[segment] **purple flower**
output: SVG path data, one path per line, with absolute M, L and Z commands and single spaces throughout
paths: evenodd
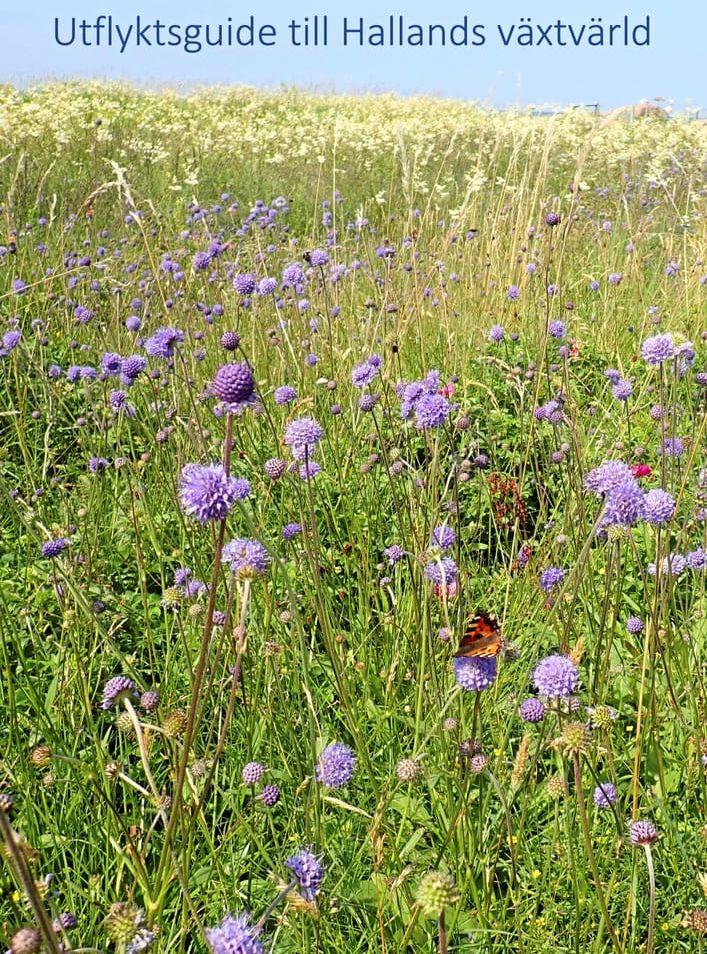
M 645 517 L 645 496 L 641 488 L 635 480 L 621 485 L 606 495 L 604 508 L 600 523 L 602 527 L 613 526 L 629 527 Z
M 293 387 L 286 385 L 276 388 L 274 395 L 275 403 L 282 406 L 291 403 L 297 399 L 297 391 Z
M 258 931 L 250 923 L 250 917 L 247 913 L 236 916 L 227 915 L 218 927 L 207 929 L 205 933 L 209 946 L 213 954 L 265 954 L 265 949 L 258 939 Z
M 539 723 L 544 718 L 545 712 L 545 706 L 542 701 L 534 697 L 530 697 L 522 702 L 519 708 L 519 714 L 522 721 L 529 723 Z
M 315 768 L 317 780 L 329 788 L 334 789 L 340 788 L 347 784 L 353 775 L 356 764 L 356 759 L 351 748 L 341 743 L 331 743 L 323 751 Z
M 456 582 L 458 575 L 458 569 L 454 560 L 446 556 L 428 562 L 424 569 L 425 576 L 435 584 L 441 586 L 448 586 Z
M 558 339 L 564 338 L 567 332 L 566 324 L 561 321 L 557 320 L 551 322 L 549 326 L 549 333 L 551 337 Z
M 640 634 L 643 630 L 644 624 L 640 617 L 632 616 L 627 619 L 626 624 L 626 628 L 629 633 L 635 635 Z
M 659 488 L 650 490 L 645 494 L 644 501 L 644 519 L 649 523 L 656 525 L 662 524 L 670 520 L 673 516 L 675 512 L 676 504 L 672 495 Z
M 634 482 L 635 478 L 632 471 L 628 465 L 621 461 L 608 460 L 589 472 L 585 480 L 585 489 L 600 494 L 607 494 L 625 484 Z
M 671 334 L 664 333 L 656 335 L 645 340 L 642 345 L 642 355 L 644 359 L 649 365 L 658 366 L 667 361 L 671 360 L 677 355 L 678 351 Z
M 241 273 L 234 278 L 233 283 L 234 290 L 240 295 L 245 296 L 250 295 L 255 291 L 256 285 L 256 281 L 255 276 L 251 273 Z
M 222 563 L 230 565 L 232 572 L 237 576 L 244 579 L 252 579 L 265 574 L 271 562 L 271 558 L 263 545 L 258 541 L 251 539 L 238 538 L 229 542 L 223 547 L 222 558 Z
M 579 673 L 577 667 L 568 657 L 561 655 L 552 655 L 543 659 L 537 664 L 533 674 L 533 680 L 535 687 L 539 694 L 547 698 L 562 698 L 570 696 L 576 691 L 579 681 Z
M 262 778 L 266 771 L 266 768 L 260 763 L 255 761 L 251 761 L 244 766 L 242 770 L 242 780 L 244 785 L 255 785 Z
M 455 534 L 452 528 L 445 524 L 435 528 L 432 535 L 434 543 L 443 550 L 451 549 L 454 545 L 455 541 Z
M 695 550 L 688 553 L 685 558 L 688 567 L 695 571 L 703 571 L 707 569 L 707 552 L 704 548 L 700 547 Z
M 263 804 L 268 808 L 274 807 L 280 801 L 280 792 L 277 786 L 271 784 L 263 787 L 262 791 L 259 796 Z
M 181 330 L 171 327 L 161 327 L 150 337 L 145 342 L 144 347 L 146 352 L 152 357 L 156 357 L 166 359 L 171 357 L 177 344 L 184 341 L 184 334 Z
M 287 859 L 286 864 L 295 877 L 300 893 L 305 900 L 312 902 L 319 891 L 324 875 L 324 869 L 320 860 L 312 851 L 311 847 L 307 847 Z
M 122 383 L 127 386 L 131 386 L 137 378 L 147 367 L 147 361 L 142 355 L 131 355 L 122 360 L 120 370 Z
M 561 219 L 559 214 L 555 212 L 549 212 L 545 217 L 545 223 L 551 228 L 556 226 L 560 223 Z
M 57 538 L 48 541 L 43 544 L 41 548 L 42 556 L 49 559 L 52 559 L 60 555 L 66 547 L 70 545 L 70 540 L 67 538 Z
M 633 395 L 633 386 L 630 381 L 623 379 L 618 379 L 612 388 L 612 395 L 618 400 L 625 401 Z
M 615 787 L 611 782 L 606 781 L 598 784 L 594 789 L 593 798 L 595 805 L 602 810 L 608 809 L 616 803 L 617 795 Z
M 504 339 L 505 335 L 505 331 L 503 327 L 498 324 L 494 324 L 491 328 L 488 333 L 488 340 L 494 343 L 499 343 Z
M 658 832 L 655 826 L 651 821 L 646 820 L 640 821 L 632 821 L 629 825 L 629 834 L 632 845 L 637 846 L 651 846 L 658 838 Z
M 454 659 L 453 663 L 455 678 L 459 686 L 467 691 L 480 692 L 485 690 L 492 685 L 496 677 L 497 669 L 495 657 L 488 658 L 482 657 L 459 657 Z
M 253 403 L 255 387 L 255 382 L 251 368 L 246 362 L 224 364 L 220 367 L 214 376 L 213 389 L 216 397 L 227 405 L 241 407 Z
M 302 526 L 298 523 L 291 523 L 286 525 L 282 529 L 282 536 L 285 541 L 289 541 L 291 540 L 302 532 Z
M 121 356 L 115 353 L 104 353 L 101 360 L 101 371 L 107 376 L 114 377 L 120 375 L 122 368 L 122 360 Z
M 313 266 L 318 267 L 324 267 L 329 261 L 329 255 L 325 250 L 319 249 L 315 249 L 308 254 L 309 263 Z
M 687 566 L 687 558 L 678 553 L 670 554 L 661 561 L 661 571 L 663 575 L 679 576 L 684 572 Z M 657 576 L 657 567 L 655 563 L 648 563 L 648 574 L 652 576 Z
M 181 474 L 179 495 L 182 507 L 186 513 L 203 523 L 213 520 L 225 520 L 236 499 L 242 499 L 244 481 L 240 481 L 228 475 L 220 462 L 208 465 L 190 464 L 184 467 Z
M 513 301 L 517 300 L 520 296 L 520 289 L 517 285 L 513 284 L 508 287 L 506 294 L 509 301 Z M 490 340 L 494 340 L 493 338 Z
M 405 552 L 401 546 L 397 544 L 393 544 L 383 551 L 388 561 L 389 565 L 393 566 L 402 560 L 405 554 Z
M 452 410 L 452 405 L 440 394 L 435 393 L 423 395 L 415 404 L 416 425 L 420 430 L 441 427 L 445 422 Z
M 321 466 L 315 461 L 310 460 L 300 465 L 298 470 L 298 474 L 301 480 L 306 481 L 314 479 L 322 470 Z
M 104 685 L 101 708 L 105 710 L 110 709 L 113 705 L 130 696 L 138 696 L 134 683 L 130 678 L 120 675 L 112 678 Z
M 667 438 L 663 441 L 662 450 L 664 455 L 670 457 L 680 457 L 684 451 L 684 443 L 682 439 L 676 436 L 677 437 Z
M 320 424 L 313 418 L 299 418 L 290 422 L 285 429 L 284 442 L 289 447 L 294 458 L 299 461 L 303 461 L 307 458 L 311 458 L 315 452 L 318 444 L 324 435 L 324 431 Z
M 556 567 L 550 567 L 542 572 L 540 579 L 540 584 L 542 588 L 546 593 L 550 592 L 564 580 L 565 572 L 562 568 Z
M 358 388 L 362 388 L 371 384 L 379 375 L 382 362 L 380 356 L 374 354 L 361 364 L 355 367 L 352 373 L 351 378 L 353 385 Z

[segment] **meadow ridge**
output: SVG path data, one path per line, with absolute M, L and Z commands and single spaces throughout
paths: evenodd
M 68 951 L 354 954 L 358 952 L 468 954 L 669 954 L 704 951 L 707 931 L 706 525 L 705 397 L 707 393 L 707 125 L 680 117 L 607 121 L 581 109 L 543 117 L 446 100 L 214 87 L 187 92 L 78 81 L 0 91 L 0 701 L 0 943 L 14 954 Z

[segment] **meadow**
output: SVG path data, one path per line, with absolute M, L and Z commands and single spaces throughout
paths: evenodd
M 0 89 L 0 736 L 0 943 L 14 953 L 74 951 L 332 954 L 436 952 L 514 954 L 669 954 L 707 950 L 707 670 L 705 397 L 707 393 L 707 124 L 677 118 L 610 122 L 578 109 L 549 116 L 497 112 L 450 100 L 213 88 L 186 93 L 87 82 Z

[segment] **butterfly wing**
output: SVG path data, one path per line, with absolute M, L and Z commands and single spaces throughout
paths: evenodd
M 469 623 L 455 655 L 459 658 L 467 658 L 480 657 L 484 658 L 495 657 L 501 650 L 503 643 L 500 627 L 497 622 L 486 613 L 482 613 L 475 616 Z

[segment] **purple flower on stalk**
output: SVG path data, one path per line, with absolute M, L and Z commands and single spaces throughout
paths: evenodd
M 293 387 L 286 385 L 279 387 L 275 390 L 274 395 L 275 403 L 281 406 L 291 403 L 297 399 L 297 391 Z
M 416 425 L 418 429 L 423 430 L 440 427 L 444 424 L 452 410 L 452 405 L 440 394 L 433 393 L 424 395 L 415 404 Z
M 438 585 L 443 586 L 452 584 L 457 580 L 458 574 L 458 569 L 454 560 L 449 557 L 441 557 L 440 559 L 432 560 L 427 563 L 424 569 L 425 576 L 432 582 Z
M 645 820 L 632 821 L 629 825 L 629 833 L 631 844 L 636 847 L 652 845 L 659 837 L 657 829 L 651 821 Z
M 670 520 L 674 515 L 676 506 L 675 499 L 667 492 L 659 488 L 650 490 L 645 494 L 644 501 L 644 519 L 649 523 L 656 525 L 660 525 Z
M 541 588 L 547 593 L 550 592 L 564 581 L 565 572 L 562 568 L 556 567 L 550 567 L 542 572 L 540 579 Z
M 181 474 L 179 497 L 184 512 L 203 523 L 213 520 L 224 520 L 229 513 L 236 499 L 242 499 L 243 487 L 244 483 L 250 489 L 247 481 L 241 481 L 227 474 L 221 462 L 208 465 L 190 464 L 184 467 Z
M 700 547 L 695 550 L 688 553 L 685 558 L 688 567 L 695 571 L 703 571 L 707 569 L 707 552 L 704 548 Z
M 606 495 L 604 508 L 600 523 L 602 527 L 611 526 L 618 526 L 629 527 L 645 517 L 645 494 L 634 479 L 618 487 Z
M 291 540 L 302 532 L 302 526 L 298 523 L 291 523 L 286 525 L 282 529 L 282 536 L 285 541 L 289 541 Z
M 684 451 L 684 443 L 682 439 L 676 436 L 677 437 L 667 438 L 663 441 L 662 448 L 663 454 L 668 457 L 680 457 Z
M 522 721 L 533 724 L 541 722 L 545 714 L 545 706 L 542 701 L 534 697 L 530 697 L 522 702 L 519 708 L 519 714 Z
M 246 362 L 227 363 L 220 367 L 214 376 L 213 387 L 215 396 L 230 408 L 239 409 L 254 402 L 255 382 L 251 368 Z
M 296 879 L 299 890 L 303 898 L 310 902 L 314 901 L 323 881 L 324 869 L 320 860 L 313 852 L 311 847 L 307 847 L 287 859 L 286 864 Z
M 250 295 L 255 291 L 256 285 L 256 281 L 255 276 L 251 273 L 242 273 L 237 275 L 233 281 L 233 288 L 239 295 L 244 296 Z
M 495 680 L 497 672 L 496 658 L 474 657 L 460 657 L 454 659 L 453 666 L 456 681 L 460 687 L 467 691 L 480 692 L 489 688 Z
M 557 320 L 551 322 L 549 326 L 549 333 L 551 337 L 558 339 L 564 338 L 567 332 L 567 327 L 564 322 Z
M 222 562 L 230 566 L 232 572 L 241 579 L 252 579 L 265 575 L 271 562 L 271 558 L 264 546 L 258 540 L 238 538 L 229 542 L 223 547 Z
M 351 748 L 341 743 L 331 743 L 323 751 L 315 768 L 316 779 L 330 789 L 339 789 L 348 783 L 352 777 L 356 766 L 356 758 Z
M 622 461 L 608 460 L 589 472 L 585 480 L 585 488 L 589 491 L 599 494 L 607 494 L 626 484 L 634 482 L 634 475 L 630 467 Z
M 397 544 L 394 544 L 383 550 L 385 556 L 388 561 L 389 565 L 393 566 L 402 560 L 405 554 L 405 552 L 401 546 Z
M 242 770 L 242 780 L 244 785 L 252 785 L 257 784 L 266 772 L 266 768 L 260 763 L 255 761 L 251 761 L 244 766 Z
M 351 378 L 353 385 L 358 388 L 362 388 L 372 383 L 379 375 L 382 362 L 381 357 L 375 354 L 366 359 L 362 364 L 355 367 L 352 373 Z
M 633 395 L 633 386 L 630 381 L 623 379 L 618 379 L 612 387 L 612 395 L 618 400 L 625 401 Z
M 280 792 L 277 786 L 273 785 L 265 785 L 259 796 L 260 799 L 265 806 L 265 807 L 270 808 L 274 807 L 280 800 Z
M 499 343 L 504 339 L 505 335 L 505 331 L 503 327 L 498 324 L 494 324 L 491 328 L 488 333 L 488 340 L 494 343 Z
M 606 781 L 598 784 L 594 789 L 593 798 L 595 804 L 599 809 L 604 810 L 608 809 L 617 802 L 617 793 L 615 787 L 611 782 Z
M 643 342 L 641 350 L 644 359 L 650 366 L 659 366 L 665 362 L 674 358 L 677 354 L 678 350 L 671 335 L 667 333 L 663 333 L 648 338 Z
M 675 553 L 671 554 L 662 559 L 660 567 L 663 575 L 679 576 L 684 572 L 687 566 L 687 559 L 683 555 Z M 649 563 L 647 568 L 650 576 L 657 576 L 657 567 L 655 563 Z
M 205 930 L 205 935 L 210 948 L 213 954 L 265 954 L 265 949 L 258 939 L 259 931 L 251 925 L 249 914 L 242 914 L 237 916 L 227 915 L 217 927 Z
M 171 327 L 161 327 L 150 337 L 145 342 L 144 347 L 146 352 L 152 357 L 167 359 L 172 356 L 176 345 L 184 341 L 184 332 L 178 329 Z
M 644 625 L 640 617 L 632 616 L 627 619 L 626 624 L 626 628 L 629 633 L 633 635 L 639 634 L 643 631 Z
M 137 697 L 138 695 L 133 681 L 127 677 L 120 675 L 112 678 L 105 684 L 102 697 L 101 708 L 107 710 L 117 703 L 130 696 Z
M 324 431 L 320 424 L 313 418 L 299 418 L 290 422 L 285 429 L 284 442 L 290 449 L 293 456 L 297 461 L 302 461 L 313 456 L 319 443 L 324 435 Z
M 565 698 L 575 693 L 579 683 L 579 673 L 577 667 L 568 657 L 561 655 L 552 655 L 543 659 L 537 664 L 533 674 L 533 680 L 535 687 L 539 694 L 549 699 L 558 698 Z
M 49 559 L 55 558 L 61 554 L 65 548 L 70 545 L 70 540 L 67 538 L 55 538 L 44 543 L 41 548 L 42 557 Z
M 451 549 L 455 543 L 455 534 L 453 529 L 445 524 L 435 528 L 433 532 L 433 538 L 434 544 L 444 550 Z
M 301 480 L 306 481 L 314 479 L 322 470 L 321 466 L 315 461 L 310 460 L 300 465 L 298 470 L 298 474 Z

